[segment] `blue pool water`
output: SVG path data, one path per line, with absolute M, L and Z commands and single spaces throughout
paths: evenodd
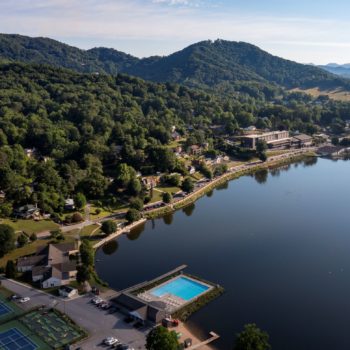
M 151 291 L 151 294 L 160 297 L 166 294 L 171 294 L 181 298 L 188 301 L 194 298 L 209 289 L 209 287 L 198 282 L 192 280 L 185 277 L 180 277 L 167 283 Z

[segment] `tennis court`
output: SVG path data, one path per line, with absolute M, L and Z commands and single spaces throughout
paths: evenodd
M 0 333 L 0 348 L 6 350 L 34 350 L 38 348 L 36 344 L 33 342 L 25 335 L 19 330 L 16 328 L 12 328 L 4 332 Z
M 12 309 L 3 302 L 0 299 L 0 316 L 6 315 L 7 314 L 13 311 Z

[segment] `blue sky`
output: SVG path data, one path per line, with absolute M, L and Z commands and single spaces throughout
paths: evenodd
M 141 57 L 153 55 L 165 55 L 185 47 L 190 44 L 201 40 L 222 38 L 228 40 L 249 42 L 257 45 L 273 54 L 300 62 L 321 64 L 331 62 L 350 63 L 350 0 L 344 0 L 206 0 L 0 0 L 0 33 L 17 33 L 25 35 L 50 37 L 84 49 L 99 46 L 111 47 Z

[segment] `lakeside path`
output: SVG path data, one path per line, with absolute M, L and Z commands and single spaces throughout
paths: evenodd
M 114 233 L 100 240 L 93 245 L 93 248 L 96 249 L 126 233 L 138 226 L 145 223 L 148 219 L 168 213 L 181 208 L 193 202 L 209 191 L 221 184 L 235 178 L 236 175 L 240 176 L 263 167 L 267 168 L 271 166 L 278 166 L 280 163 L 292 161 L 296 158 L 315 151 L 315 147 L 294 150 L 290 152 L 270 157 L 267 161 L 263 162 L 259 160 L 250 163 L 242 164 L 232 167 L 224 174 L 206 182 L 201 182 L 198 186 L 198 183 L 194 191 L 183 198 L 178 200 L 159 209 L 149 210 L 148 212 L 144 212 L 144 218 L 131 224 L 119 229 Z M 66 232 L 75 228 L 79 228 L 80 229 L 87 225 L 99 223 L 114 218 L 120 218 L 120 213 L 116 214 L 113 214 L 102 219 L 84 222 L 77 225 L 64 227 Z

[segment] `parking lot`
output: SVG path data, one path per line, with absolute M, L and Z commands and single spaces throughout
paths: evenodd
M 9 280 L 3 279 L 1 282 L 4 287 L 12 291 L 16 294 L 30 298 L 30 300 L 22 305 L 26 310 L 39 305 L 54 306 L 61 311 L 65 313 L 81 327 L 85 329 L 90 335 L 87 339 L 80 342 L 73 347 L 73 349 L 80 347 L 85 350 L 107 348 L 102 343 L 105 338 L 112 336 L 135 349 L 145 349 L 145 340 L 148 329 L 137 329 L 124 321 L 124 315 L 117 313 L 110 313 L 109 310 L 104 310 L 96 306 L 91 303 L 92 295 L 81 296 L 71 300 L 66 300 L 45 293 L 28 286 Z

